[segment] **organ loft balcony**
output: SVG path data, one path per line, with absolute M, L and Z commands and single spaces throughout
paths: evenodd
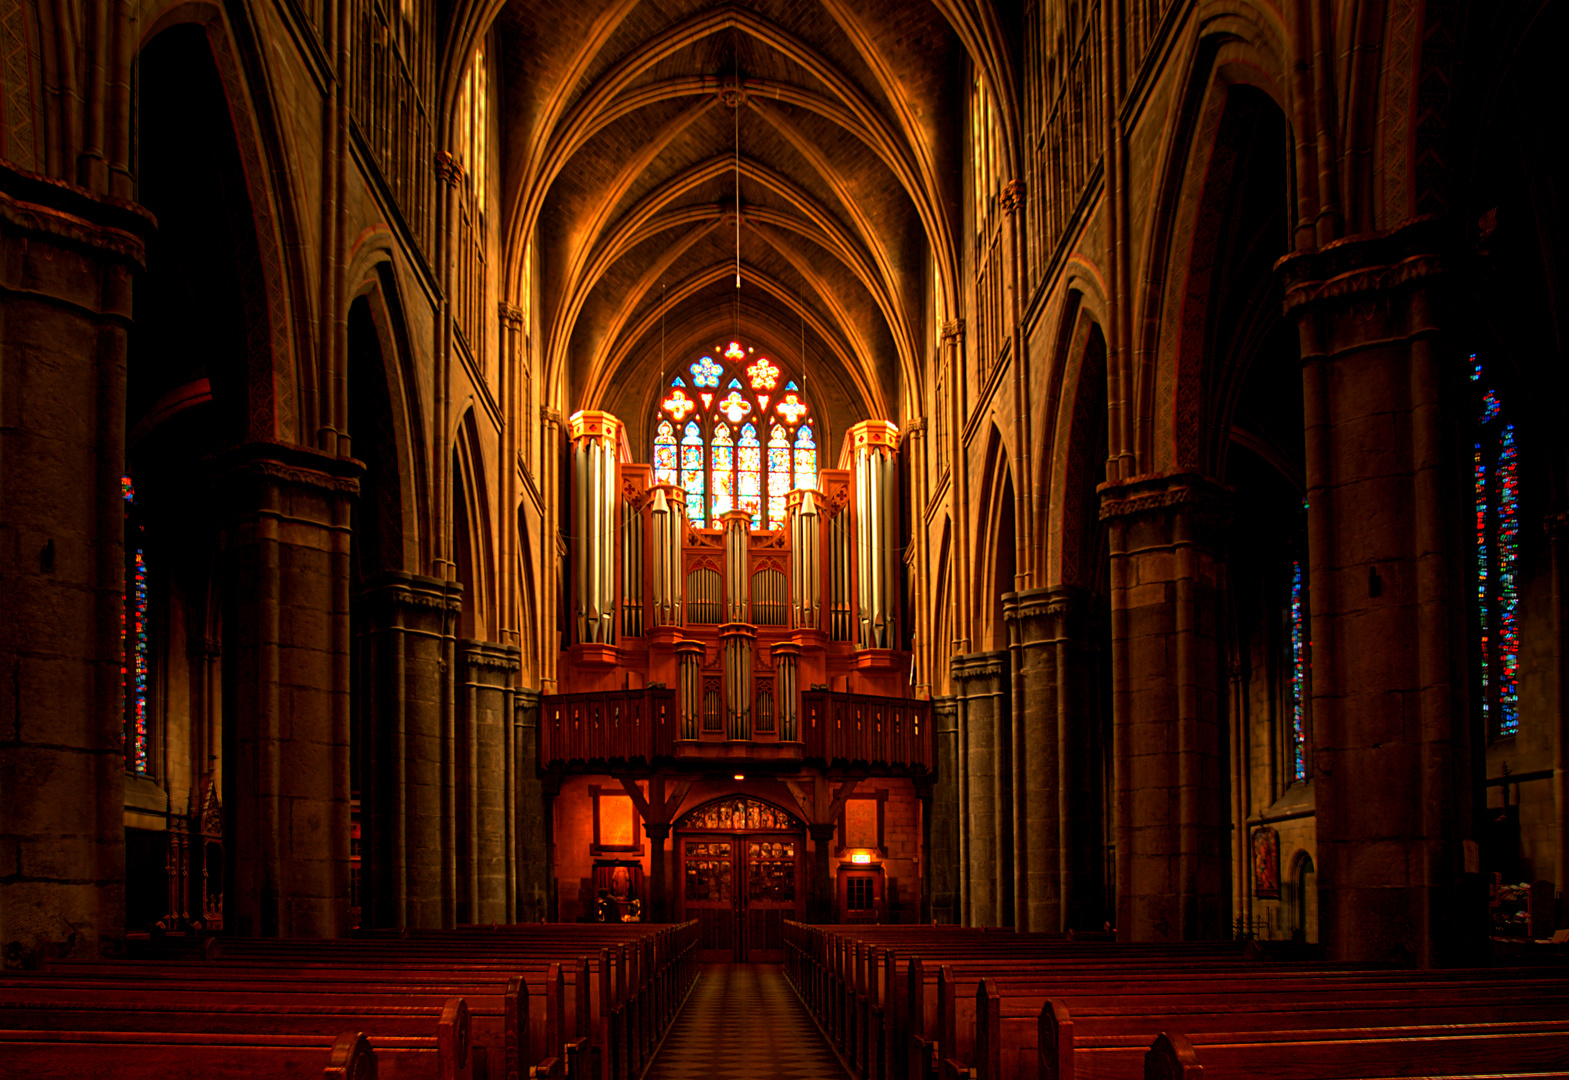
M 930 773 L 934 757 L 929 703 L 910 696 L 910 663 L 899 600 L 904 591 L 898 544 L 898 428 L 887 421 L 864 421 L 846 432 L 839 469 L 810 469 L 766 490 L 740 476 L 733 490 L 712 472 L 692 478 L 656 453 L 656 466 L 632 462 L 623 424 L 607 413 L 577 413 L 570 424 L 573 509 L 569 566 L 572 641 L 558 657 L 554 693 L 544 695 L 539 732 L 539 767 L 560 772 L 692 764 L 693 768 L 815 765 L 910 774 Z

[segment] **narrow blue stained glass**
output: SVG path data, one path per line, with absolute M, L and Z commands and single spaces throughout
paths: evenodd
M 733 377 L 726 388 L 729 389 L 733 388 L 736 389 L 744 389 L 740 381 Z
M 788 391 L 794 391 L 799 390 L 799 388 L 794 380 L 792 380 L 787 382 L 785 389 Z
M 1483 379 L 1482 363 L 1473 355 L 1470 378 L 1482 390 L 1476 438 L 1473 445 L 1473 493 L 1475 506 L 1477 593 L 1481 656 L 1480 674 L 1483 727 L 1493 736 L 1514 735 L 1519 730 L 1519 665 L 1521 638 L 1518 616 L 1518 569 L 1520 521 L 1518 444 L 1514 425 L 1503 420 L 1503 400 Z
M 683 387 L 686 385 L 683 379 L 679 376 L 676 376 L 671 385 L 674 387 L 678 386 Z
M 147 564 L 140 540 L 141 529 L 129 519 L 137 498 L 130 476 L 122 478 L 122 495 L 126 506 L 131 562 L 126 575 L 126 602 L 122 609 L 122 676 L 129 718 L 126 735 L 128 760 L 135 774 L 147 774 L 149 761 L 149 738 L 147 697 L 149 672 Z
M 686 490 L 687 504 L 687 516 L 690 523 L 697 527 L 704 527 L 706 522 L 705 503 L 705 481 L 706 471 L 704 467 L 705 448 L 701 431 L 696 422 L 689 422 L 684 429 L 681 449 L 682 457 L 682 487 Z
M 1305 697 L 1307 690 L 1308 650 L 1305 622 L 1306 618 L 1304 576 L 1301 561 L 1294 561 L 1290 602 L 1292 665 L 1292 763 L 1294 781 L 1305 781 L 1307 777 L 1305 754 Z
M 1518 599 L 1517 570 L 1519 527 L 1518 487 L 1518 457 L 1513 424 L 1506 424 L 1501 435 L 1501 444 L 1496 475 L 1498 515 L 1498 582 L 1499 702 L 1498 731 L 1501 736 L 1518 732 L 1518 678 L 1520 634 L 1517 618 Z

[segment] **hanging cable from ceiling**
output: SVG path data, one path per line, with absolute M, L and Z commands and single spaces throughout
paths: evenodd
M 738 291 L 741 286 L 740 257 L 740 218 L 741 214 L 740 201 L 739 141 L 739 117 L 741 101 L 738 86 L 734 107 L 735 113 L 734 146 L 735 200 L 735 286 Z

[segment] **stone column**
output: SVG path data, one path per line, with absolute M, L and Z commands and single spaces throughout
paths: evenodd
M 516 821 L 515 825 L 517 873 L 516 920 L 523 922 L 542 922 L 546 918 L 551 875 L 550 868 L 545 789 L 538 774 L 538 738 L 541 698 L 538 691 L 524 688 L 514 692 L 514 709 L 516 729 Z
M 427 929 L 443 927 L 443 772 L 447 751 L 443 721 L 443 634 L 455 619 L 461 599 L 458 585 L 440 579 L 390 571 L 368 582 L 358 598 L 364 624 L 359 643 L 361 699 L 358 704 L 364 899 L 361 918 L 364 926 Z
M 8 962 L 48 943 L 85 957 L 115 946 L 124 931 L 124 722 L 122 688 L 123 510 L 125 379 L 132 276 L 145 260 L 141 236 L 152 230 L 149 219 L 127 203 L 96 199 L 80 189 L 0 167 L 0 508 L 0 664 L 6 687 L 0 702 L 0 945 Z
M 1321 940 L 1330 958 L 1341 960 L 1413 959 L 1421 965 L 1455 962 L 1481 943 L 1486 924 L 1475 861 L 1467 627 L 1469 596 L 1465 499 L 1471 440 L 1462 436 L 1467 386 L 1463 357 L 1443 350 L 1439 222 L 1422 221 L 1388 233 L 1343 241 L 1282 263 L 1286 310 L 1298 323 L 1303 365 L 1313 648 L 1312 710 Z
M 459 921 L 479 923 L 508 922 L 509 862 L 507 792 L 510 779 L 508 705 L 511 674 L 521 667 L 517 648 L 484 641 L 467 640 L 457 643 L 460 672 L 460 738 L 464 752 L 460 758 L 462 816 L 466 827 L 459 839 L 467 872 L 467 911 L 460 911 Z
M 306 449 L 253 443 L 230 452 L 218 461 L 214 485 L 224 511 L 225 712 L 235 734 L 231 769 L 225 768 L 227 825 L 233 840 L 233 890 L 227 890 L 226 927 L 243 936 L 333 937 L 348 931 L 350 698 L 348 684 L 348 590 L 349 502 L 357 494 L 359 464 Z
M 1216 940 L 1229 931 L 1227 769 L 1222 757 L 1224 654 L 1220 631 L 1223 566 L 1215 551 L 1222 511 L 1228 502 L 1224 488 L 1195 474 L 1172 474 L 1134 478 L 1103 488 L 1101 516 L 1108 524 L 1111 558 L 1113 636 L 1115 801 L 1119 938 L 1132 941 Z
M 930 917 L 934 923 L 953 924 L 961 922 L 960 895 L 960 869 L 962 860 L 960 843 L 958 714 L 959 704 L 956 697 L 932 698 L 932 722 L 934 726 L 936 769 L 925 830 L 925 847 L 928 869 Z
M 950 672 L 960 700 L 959 733 L 961 791 L 958 803 L 964 871 L 963 900 L 967 926 L 1004 926 L 1012 924 L 1012 774 L 1010 757 L 1009 658 L 1005 650 L 954 657 Z

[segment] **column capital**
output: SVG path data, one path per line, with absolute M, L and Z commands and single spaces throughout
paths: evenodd
M 809 837 L 816 843 L 820 844 L 829 842 L 835 839 L 837 834 L 837 821 L 830 822 L 809 822 L 806 827 Z
M 522 326 L 524 313 L 522 307 L 506 300 L 498 301 L 498 314 L 501 319 L 508 327 L 517 328 Z
M 450 186 L 457 186 L 461 181 L 464 175 L 464 171 L 457 159 L 451 152 L 444 150 L 438 150 L 434 157 L 434 166 L 439 180 Z
M 1141 475 L 1099 485 L 1100 507 L 1099 518 L 1103 521 L 1145 515 L 1162 515 L 1177 510 L 1196 510 L 1202 513 L 1222 518 L 1229 513 L 1234 491 L 1217 481 L 1198 473 L 1172 472 Z
M 1010 215 L 1023 208 L 1027 191 L 1027 185 L 1024 181 L 1016 179 L 1006 184 L 1002 193 L 1002 204 L 1005 211 Z
M 945 345 L 956 345 L 961 342 L 965 332 L 965 319 L 953 319 L 944 323 L 941 329 L 941 343 Z
M 670 822 L 645 821 L 643 823 L 646 834 L 650 840 L 663 843 L 669 836 L 673 826 Z

